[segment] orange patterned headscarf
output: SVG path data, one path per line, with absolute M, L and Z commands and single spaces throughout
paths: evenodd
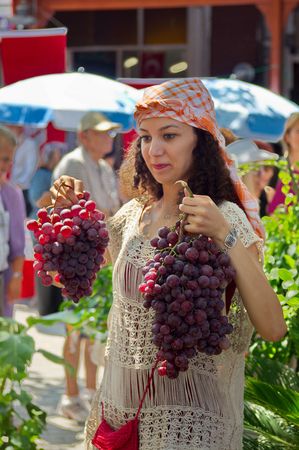
M 240 201 L 244 208 L 246 214 L 254 230 L 259 237 L 264 238 L 264 231 L 258 211 L 259 211 L 258 204 L 239 177 L 233 161 L 228 155 L 225 149 L 224 139 L 217 126 L 214 105 L 209 93 L 199 78 L 184 78 L 170 80 L 158 85 L 151 86 L 145 89 L 142 100 L 136 105 L 135 118 L 139 127 L 142 121 L 149 118 L 162 117 L 167 117 L 206 131 L 210 133 L 218 143 L 223 158 L 230 172 L 231 178 Z

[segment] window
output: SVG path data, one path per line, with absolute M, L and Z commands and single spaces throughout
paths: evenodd
M 171 9 L 125 10 L 85 12 L 70 12 L 71 19 L 64 13 L 64 24 L 69 27 L 69 53 L 70 69 L 77 69 L 84 66 L 85 71 L 115 78 L 120 77 L 132 78 L 137 77 L 149 78 L 153 77 L 186 76 L 189 72 L 186 58 L 187 52 L 187 8 L 172 8 Z M 82 14 L 88 18 L 88 29 L 82 29 Z

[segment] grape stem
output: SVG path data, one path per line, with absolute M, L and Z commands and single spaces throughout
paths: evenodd
M 182 187 L 188 191 L 190 197 L 194 197 L 194 195 L 192 191 L 188 185 L 186 181 L 182 180 L 179 180 L 174 183 L 176 184 L 181 184 Z
M 189 197 L 194 197 L 194 195 L 192 191 L 185 180 L 179 180 L 174 183 L 176 184 L 181 184 L 182 187 L 188 191 Z M 182 214 L 181 217 L 179 231 L 178 236 L 180 241 L 183 234 L 184 222 L 186 220 L 187 216 L 186 214 Z

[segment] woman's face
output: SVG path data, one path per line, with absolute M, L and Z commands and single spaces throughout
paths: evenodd
M 299 152 L 299 121 L 297 121 L 293 126 L 287 133 L 285 137 L 285 140 L 289 147 L 291 153 L 293 149 L 293 151 Z
M 141 140 L 141 151 L 146 164 L 149 170 L 157 182 L 163 185 L 172 184 L 181 179 L 187 180 L 193 160 L 193 151 L 197 142 L 197 137 L 193 128 L 190 126 L 172 119 L 163 118 L 152 118 L 143 120 L 140 125 L 139 132 Z
M 13 162 L 14 150 L 14 149 L 10 143 L 6 142 L 6 140 L 2 140 L 1 138 L 0 147 L 0 184 L 1 184 L 6 181 L 7 177 L 8 174 L 11 168 Z

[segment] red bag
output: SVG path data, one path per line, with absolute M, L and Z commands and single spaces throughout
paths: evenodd
M 117 430 L 113 430 L 104 418 L 104 406 L 102 401 L 102 420 L 93 438 L 92 443 L 99 450 L 139 450 L 139 439 L 138 432 L 139 416 L 145 397 L 153 378 L 154 372 L 159 361 L 156 361 L 152 369 L 149 379 L 138 408 L 135 418 L 129 421 Z
M 109 425 L 104 418 L 102 420 L 98 428 L 92 441 L 92 443 L 97 449 L 104 450 L 112 450 L 116 449 L 127 450 L 138 450 L 139 446 L 138 429 L 138 418 L 137 416 L 132 420 L 131 420 L 124 425 L 119 429 L 114 431 Z

